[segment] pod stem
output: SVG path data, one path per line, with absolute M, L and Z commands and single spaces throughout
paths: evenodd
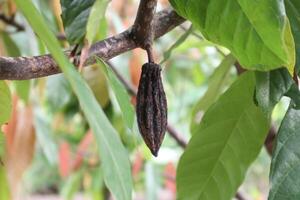
M 152 45 L 148 45 L 146 46 L 146 50 L 148 57 L 148 62 L 151 63 L 156 63 L 154 61 L 154 57 L 153 52 Z

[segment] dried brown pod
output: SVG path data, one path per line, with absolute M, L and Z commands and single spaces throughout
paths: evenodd
M 154 156 L 157 156 L 158 152 L 163 140 L 165 133 L 167 125 L 167 103 L 165 94 L 161 78 L 161 68 L 158 64 L 152 63 L 145 63 L 142 67 L 142 72 L 139 84 L 137 96 L 137 104 L 136 106 L 137 118 L 139 130 L 146 144 L 149 148 Z

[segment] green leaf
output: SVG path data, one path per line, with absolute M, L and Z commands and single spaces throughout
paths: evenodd
M 109 121 L 93 95 L 92 92 L 75 68 L 64 55 L 54 34 L 50 32 L 46 24 L 40 14 L 33 5 L 31 1 L 16 0 L 17 7 L 22 11 L 36 33 L 45 44 L 55 60 L 57 62 L 78 98 L 84 114 L 92 130 L 96 140 L 101 160 L 101 164 L 104 174 L 104 180 L 108 188 L 111 192 L 118 200 L 121 199 L 127 200 L 131 199 L 132 184 L 131 171 L 128 154 L 121 141 L 118 134 Z
M 268 72 L 257 72 L 255 73 L 256 77 L 256 98 L 258 102 L 258 104 L 263 110 L 267 115 L 270 115 L 274 107 L 280 100 L 290 89 L 292 85 L 294 82 L 292 78 L 286 69 L 278 69 Z
M 187 199 L 191 200 L 195 199 L 208 200 L 227 200 L 233 197 L 244 178 L 247 170 L 250 165 L 257 156 L 263 144 L 268 128 L 268 121 L 261 110 L 254 104 L 253 99 L 255 87 L 255 80 L 253 72 L 246 72 L 220 97 L 218 101 L 209 108 L 205 114 L 200 125 L 195 131 L 184 153 L 179 162 L 177 173 L 177 177 L 178 199 Z
M 198 118 L 197 116 L 200 111 L 204 111 L 205 112 L 217 99 L 221 93 L 225 83 L 228 81 L 230 69 L 233 64 L 235 63 L 236 59 L 230 54 L 223 59 L 223 60 L 217 68 L 209 79 L 210 80 L 207 91 L 206 92 L 203 97 L 199 100 L 194 109 L 192 114 L 191 129 L 192 133 L 194 131 L 193 130 L 199 123 L 197 119 Z
M 66 182 L 62 188 L 61 193 L 61 195 L 65 198 L 63 199 L 70 200 L 74 198 L 75 193 L 79 191 L 81 185 L 81 181 L 83 176 L 83 171 L 80 171 L 73 174 L 69 177 L 68 178 Z
M 296 50 L 296 69 L 299 74 L 300 70 L 300 1 L 298 0 L 285 0 L 285 6 L 287 14 L 288 17 L 290 22 L 295 44 Z
M 86 27 L 91 9 L 95 1 L 96 0 L 61 0 L 62 12 L 61 16 L 64 25 L 65 31 L 66 36 L 70 44 L 76 44 L 81 42 L 84 37 L 86 33 Z
M 70 101 L 72 97 L 72 93 L 70 84 L 69 83 L 63 75 L 55 75 L 47 78 L 46 87 L 46 97 L 52 111 L 59 111 L 63 109 Z
M 1 161 L 1 160 L 3 157 L 5 149 L 4 146 L 5 148 L 5 138 L 4 134 L 1 130 L 0 128 L 0 163 Z
M 97 62 L 100 66 L 102 65 L 108 81 L 109 81 L 111 87 L 114 92 L 115 95 L 119 105 L 122 112 L 123 119 L 129 129 L 132 129 L 134 121 L 134 118 L 135 114 L 134 109 L 130 101 L 130 98 L 126 89 L 123 84 L 122 85 L 112 70 L 105 62 L 98 58 L 97 57 Z
M 4 167 L 0 165 L 0 186 L 1 184 L 0 191 L 0 199 L 3 200 L 7 200 L 11 199 L 10 196 L 10 194 L 8 182 L 5 171 L 5 168 Z
M 194 30 L 192 24 L 189 29 L 182 35 L 179 38 L 166 52 L 165 51 L 163 55 L 163 59 L 160 63 L 160 65 L 161 65 L 167 61 L 170 57 L 174 49 L 175 49 L 183 43 L 193 31 Z
M 16 43 L 14 42 L 10 36 L 10 35 L 5 32 L 1 32 L 1 35 L 3 39 L 3 42 L 5 46 L 6 52 L 9 56 L 16 57 L 21 55 L 21 53 Z
M 29 97 L 31 85 L 30 80 L 21 80 L 17 81 L 13 81 L 13 83 L 14 85 L 19 98 L 27 104 L 29 100 Z
M 272 155 L 272 159 L 270 175 L 271 187 L 268 200 L 293 200 L 300 199 L 300 179 L 298 178 L 300 174 L 300 147 L 299 149 L 300 141 L 300 110 L 296 110 L 290 107 L 287 112 L 283 120 L 279 130 L 276 143 L 275 148 Z
M 96 0 L 94 4 L 91 9 L 87 24 L 86 29 L 86 38 L 89 44 L 93 44 L 92 43 L 95 38 L 100 26 L 101 22 L 105 17 L 105 13 L 107 6 L 110 1 L 111 0 Z
M 244 68 L 266 71 L 284 66 L 288 68 L 292 74 L 295 63 L 295 47 L 288 20 L 285 13 L 283 0 L 266 0 L 260 1 L 238 0 L 224 0 L 221 2 L 218 0 L 208 0 L 204 1 L 192 0 L 171 0 L 170 2 L 180 15 L 190 20 L 194 25 L 200 29 L 202 33 L 208 40 L 226 47 L 234 54 Z
M 4 81 L 0 81 L 0 126 L 5 123 L 8 122 L 9 119 L 12 111 L 12 107 L 10 91 L 7 85 Z
M 54 167 L 57 163 L 58 159 L 57 157 L 58 153 L 58 149 L 53 137 L 51 129 L 51 118 L 45 113 L 41 110 L 39 109 L 35 109 L 34 112 L 34 124 L 35 126 L 37 139 L 39 144 L 48 162 Z

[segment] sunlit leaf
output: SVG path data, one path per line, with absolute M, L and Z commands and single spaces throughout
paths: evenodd
M 91 90 L 84 81 L 73 65 L 68 60 L 63 53 L 55 36 L 49 30 L 46 24 L 40 14 L 33 5 L 31 1 L 16 0 L 17 7 L 22 11 L 36 33 L 45 44 L 60 67 L 78 98 L 84 114 L 95 136 L 95 139 L 98 145 L 99 154 L 101 159 L 101 164 L 104 175 L 104 180 L 108 188 L 117 199 L 131 200 L 132 182 L 130 165 L 127 152 L 120 140 L 117 133 L 109 121 L 93 95 Z
M 179 162 L 177 173 L 177 179 L 178 199 L 187 199 L 192 200 L 196 199 L 207 200 L 227 200 L 233 197 L 244 178 L 247 170 L 250 165 L 257 156 L 263 144 L 268 128 L 268 120 L 260 109 L 254 104 L 253 99 L 255 88 L 255 80 L 253 72 L 246 72 L 219 98 L 217 102 L 210 107 L 205 114 L 200 124 L 195 130 L 191 139 L 184 153 Z
M 204 1 L 192 0 L 171 0 L 170 2 L 180 15 L 192 21 L 193 24 L 200 29 L 202 33 L 208 40 L 224 46 L 231 50 L 244 68 L 266 71 L 284 66 L 288 68 L 292 74 L 295 63 L 295 47 L 290 26 L 285 13 L 283 0 L 266 0 L 260 1 L 238 0 L 224 0 L 220 2 L 219 0 L 208 0 Z
M 279 129 L 275 148 L 272 155 L 272 161 L 270 174 L 271 188 L 269 195 L 269 200 L 293 200 L 300 199 L 300 179 L 298 178 L 300 175 L 300 147 L 300 110 L 296 110 L 290 107 L 287 112 L 286 116 L 285 116 Z

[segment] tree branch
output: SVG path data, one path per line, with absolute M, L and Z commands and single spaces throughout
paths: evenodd
M 151 46 L 153 41 L 154 35 L 154 25 L 154 18 L 157 4 L 157 0 L 140 0 L 140 2 L 138 10 L 134 24 L 132 29 L 133 39 L 136 43 L 139 46 L 144 49 L 147 49 L 147 47 Z
M 50 54 L 45 55 L 30 57 L 18 57 L 14 58 L 10 57 L 0 57 L 0 80 L 23 80 L 36 78 L 43 77 L 59 73 L 61 72 L 58 66 Z M 141 47 L 133 40 L 132 35 L 132 28 L 131 28 L 121 33 L 106 39 L 98 42 L 91 46 L 88 54 L 88 58 L 84 65 L 86 66 L 95 63 L 95 56 L 99 57 L 106 61 L 118 55 L 138 47 Z M 157 13 L 154 18 L 154 38 L 158 38 L 171 30 L 185 21 L 186 20 L 176 14 L 176 12 L 172 10 L 164 10 Z M 66 50 L 65 54 L 68 56 L 70 52 Z

